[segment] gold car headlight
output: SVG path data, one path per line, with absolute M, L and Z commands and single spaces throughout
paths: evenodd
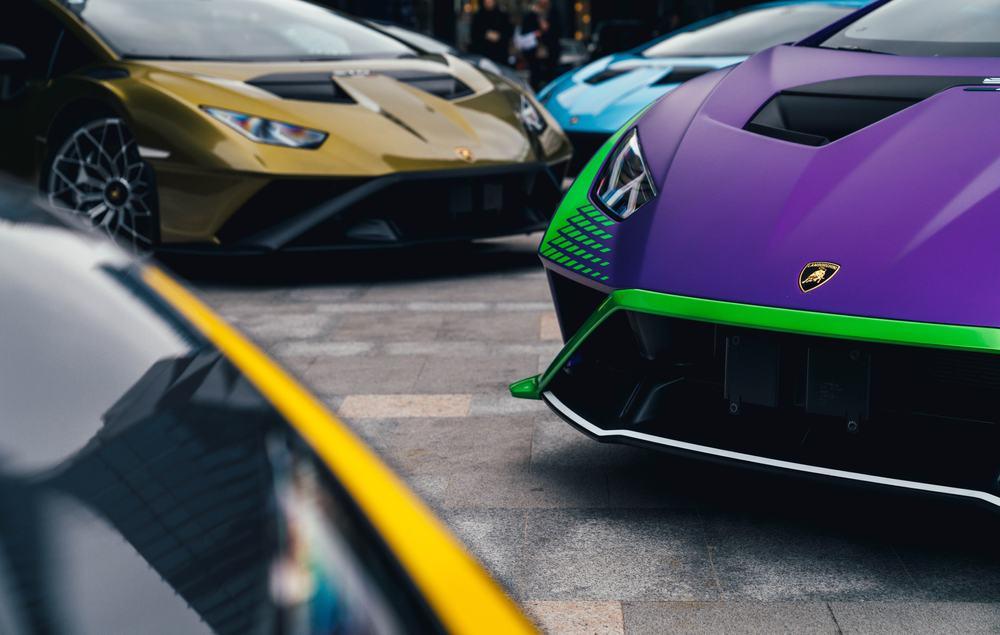
M 213 107 L 203 106 L 202 110 L 217 120 L 240 133 L 247 138 L 255 142 L 294 148 L 313 149 L 320 147 L 327 137 L 327 133 L 283 122 L 268 119 L 248 114 Z

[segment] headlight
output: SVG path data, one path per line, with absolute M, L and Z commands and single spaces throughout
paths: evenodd
M 592 191 L 594 201 L 607 212 L 621 220 L 626 219 L 657 196 L 656 187 L 649 172 L 639 139 L 637 129 L 633 129 L 624 135 L 607 159 L 599 172 Z
M 255 142 L 288 147 L 308 149 L 318 148 L 327 138 L 327 133 L 302 127 L 287 123 L 267 119 L 243 113 L 212 107 L 202 107 L 209 115 Z
M 528 97 L 522 94 L 520 97 L 520 103 L 518 115 L 525 127 L 534 134 L 541 134 L 546 130 L 547 124 L 543 116 Z

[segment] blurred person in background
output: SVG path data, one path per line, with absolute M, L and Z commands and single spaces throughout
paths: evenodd
M 509 65 L 510 44 L 513 31 L 513 27 L 508 14 L 498 7 L 496 0 L 483 0 L 482 7 L 472 18 L 470 52 L 483 56 L 500 65 Z
M 561 45 L 562 29 L 549 0 L 536 0 L 531 9 L 524 17 L 520 29 L 518 40 L 518 48 L 525 58 L 529 69 L 531 85 L 537 90 L 553 78 L 561 53 Z

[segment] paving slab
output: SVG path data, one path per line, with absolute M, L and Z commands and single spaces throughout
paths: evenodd
M 525 599 L 566 600 L 714 600 L 719 598 L 719 587 L 714 574 L 703 525 L 697 514 L 685 511 L 599 510 L 532 510 L 528 513 L 525 534 L 523 586 Z
M 459 539 L 463 541 L 508 592 L 516 597 L 522 595 L 521 586 L 523 559 L 525 515 L 524 510 L 477 510 L 443 510 L 442 516 Z
M 441 393 L 453 393 L 456 386 L 462 386 L 464 391 L 472 393 L 503 393 L 512 381 L 511 377 L 518 378 L 518 372 L 534 360 L 536 356 L 529 354 L 518 355 L 486 355 L 477 357 L 457 356 L 422 356 L 424 362 L 414 386 L 416 392 Z M 422 357 L 397 357 L 401 359 L 417 359 Z
M 341 316 L 335 329 L 330 333 L 330 338 L 334 340 L 378 342 L 385 341 L 432 341 L 439 338 L 445 314 L 439 313 L 390 312 L 381 313 L 375 318 L 369 313 L 359 313 Z
M 413 393 L 426 363 L 426 359 L 419 357 L 398 357 L 388 358 L 352 357 L 348 359 L 328 358 L 318 359 L 305 370 L 302 377 L 306 383 L 314 387 L 317 392 L 327 395 L 369 394 L 376 390 L 381 393 Z
M 489 467 L 451 475 L 441 504 L 446 507 L 489 509 L 553 509 L 557 508 L 576 509 L 608 508 L 609 504 L 606 476 L 602 472 L 561 467 L 549 468 L 531 467 L 514 471 L 505 466 L 501 468 Z
M 844 603 L 833 602 L 831 608 L 842 633 L 882 635 L 938 635 L 944 633 L 1000 633 L 1000 606 L 994 603 L 960 603 L 938 602 L 910 603 L 862 602 Z
M 624 630 L 630 635 L 657 635 L 665 633 L 674 633 L 692 635 L 724 633 L 731 634 L 828 634 L 833 635 L 839 633 L 838 625 L 828 605 L 822 602 L 784 602 L 780 603 L 730 602 L 627 602 L 623 604 Z
M 524 470 L 529 466 L 532 423 L 531 418 L 502 416 L 498 417 L 435 418 L 398 418 L 394 420 L 374 420 L 370 423 L 362 419 L 347 419 L 368 441 L 377 445 L 383 455 L 405 474 L 453 473 L 460 477 L 478 470 L 493 468 L 515 474 Z
M 452 418 L 465 417 L 469 415 L 471 400 L 471 395 L 423 394 L 411 395 L 389 394 L 369 394 L 365 395 L 349 395 L 344 398 L 339 411 L 342 416 L 353 420 L 367 418 L 383 419 L 387 418 L 442 417 Z
M 583 634 L 592 635 L 623 635 L 625 631 L 621 603 L 616 601 L 531 601 L 524 604 L 525 610 L 543 632 L 556 635 L 564 634 L 569 635 Z
M 713 557 L 723 596 L 728 599 L 752 599 L 764 602 L 791 600 L 911 599 L 924 594 L 889 544 L 880 544 L 858 536 L 846 535 L 839 531 L 825 531 L 815 526 L 737 517 L 724 513 L 713 512 L 705 514 Z

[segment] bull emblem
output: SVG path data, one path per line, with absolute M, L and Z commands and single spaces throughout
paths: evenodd
M 824 267 L 823 269 L 818 269 L 811 274 L 803 281 L 803 285 L 814 284 L 820 284 L 825 280 L 827 271 Z
M 800 273 L 799 282 L 800 290 L 805 293 L 811 292 L 830 281 L 839 271 L 840 265 L 828 262 L 815 262 L 807 264 Z

